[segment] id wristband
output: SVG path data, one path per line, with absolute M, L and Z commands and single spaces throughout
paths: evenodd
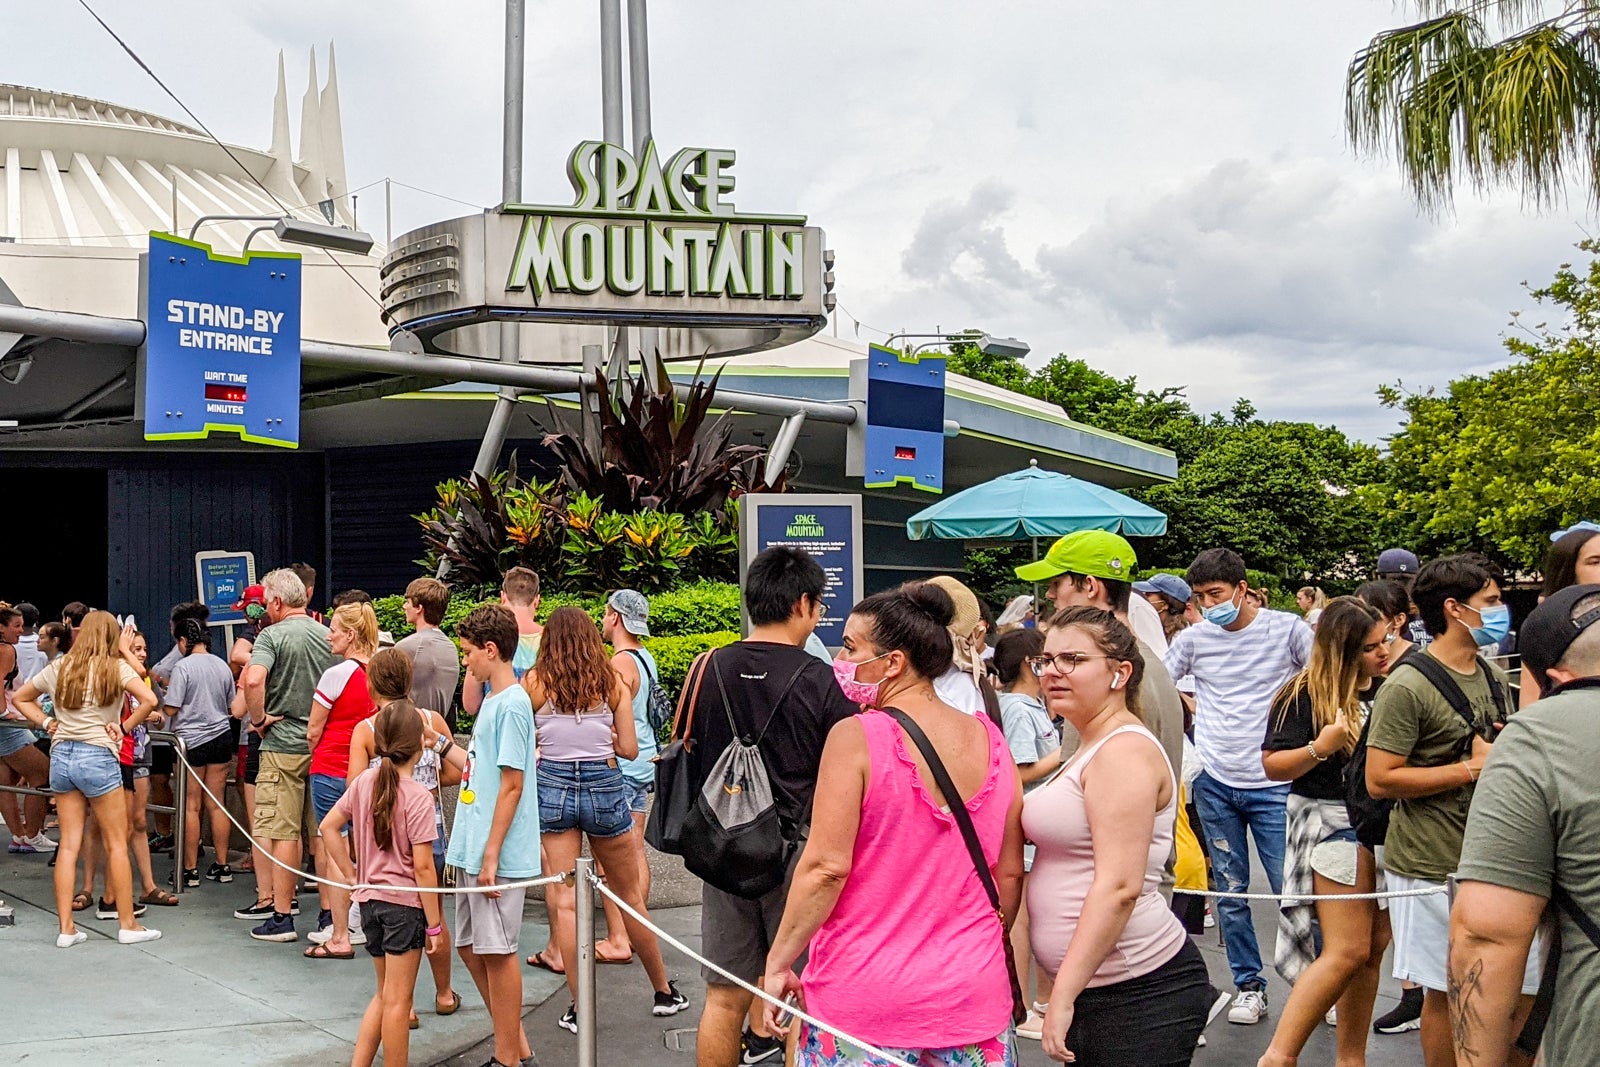
M 431 927 L 430 927 L 425 930 L 426 936 L 433 937 L 440 936 L 443 932 L 443 924 Z

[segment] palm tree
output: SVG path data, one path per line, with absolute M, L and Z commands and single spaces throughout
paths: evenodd
M 1419 22 L 1379 33 L 1350 63 L 1346 99 L 1348 135 L 1358 151 L 1395 154 L 1419 204 L 1433 212 L 1450 205 L 1457 180 L 1466 179 L 1477 191 L 1500 186 L 1518 186 L 1526 202 L 1541 209 L 1563 200 L 1568 182 L 1581 180 L 1591 205 L 1600 204 L 1600 0 L 1409 0 Z

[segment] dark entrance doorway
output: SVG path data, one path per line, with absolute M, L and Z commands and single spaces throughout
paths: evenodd
M 40 610 L 42 620 L 58 619 L 63 605 L 77 599 L 93 607 L 105 607 L 108 598 L 107 575 L 108 510 L 107 473 L 104 469 L 54 468 L 7 468 L 0 477 L 12 513 L 0 553 L 0 600 L 34 603 Z

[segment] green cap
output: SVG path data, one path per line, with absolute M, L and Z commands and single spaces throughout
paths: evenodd
M 1129 542 L 1119 535 L 1103 531 L 1081 531 L 1059 538 L 1041 560 L 1015 568 L 1017 576 L 1024 581 L 1044 582 L 1066 573 L 1127 582 L 1132 582 L 1137 563 L 1136 555 Z

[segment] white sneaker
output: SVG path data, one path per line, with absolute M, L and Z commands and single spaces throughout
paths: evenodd
M 1211 909 L 1208 905 L 1204 913 L 1203 924 L 1203 928 L 1208 929 L 1214 928 L 1216 924 L 1216 920 Z
M 333 932 L 333 926 L 324 929 L 311 932 L 307 934 L 307 940 L 314 944 L 324 944 L 332 940 Z M 367 937 L 359 927 L 352 927 L 349 932 L 350 943 L 354 946 L 367 944 Z
M 1268 1000 L 1265 990 L 1247 989 L 1238 992 L 1233 999 L 1228 1014 L 1228 1021 L 1233 1024 L 1252 1025 L 1259 1023 L 1268 1013 Z
M 1030 1010 L 1024 1022 L 1016 1026 L 1014 1031 L 1017 1037 L 1038 1041 L 1042 1039 L 1042 1031 L 1043 1017 L 1037 1013 Z
M 57 842 L 49 839 L 42 830 L 31 837 L 22 839 L 42 853 L 54 851 L 58 848 Z
M 70 934 L 63 933 L 58 935 L 56 942 L 57 948 L 69 948 L 87 941 L 87 934 L 81 930 Z
M 162 935 L 159 930 L 146 928 L 133 930 L 125 929 L 118 929 L 118 942 L 125 945 L 148 942 L 160 939 Z
M 1324 1018 L 1326 1025 L 1333 1027 L 1337 1027 L 1337 1008 L 1336 1006 L 1329 1009 Z

